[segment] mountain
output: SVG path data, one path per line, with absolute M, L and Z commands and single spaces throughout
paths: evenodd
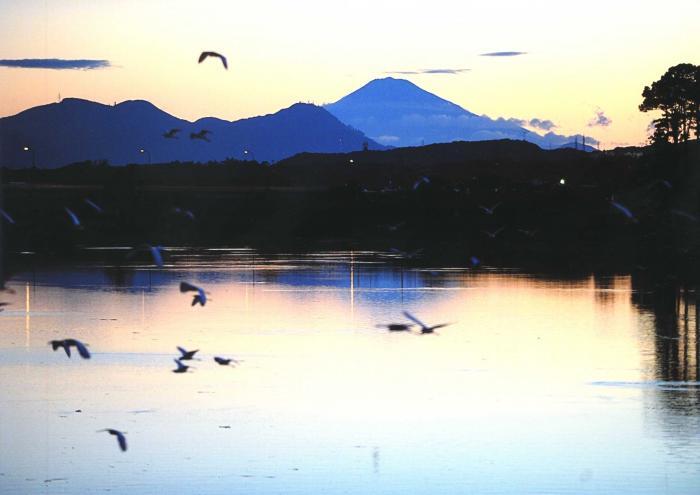
M 581 151 L 591 152 L 598 151 L 598 149 L 594 147 L 587 144 L 583 144 L 582 142 L 576 141 L 571 141 L 556 147 L 556 149 L 573 149 Z
M 36 166 L 50 168 L 87 160 L 105 160 L 114 165 L 133 163 L 184 161 L 204 162 L 229 158 L 274 161 L 302 152 L 334 153 L 361 150 L 366 141 L 370 149 L 386 149 L 360 132 L 347 126 L 321 107 L 299 103 L 273 114 L 245 119 L 233 122 L 209 117 L 192 122 L 177 118 L 142 100 L 126 101 L 112 106 L 75 98 L 66 98 L 60 102 L 31 108 L 16 115 L 0 119 L 0 166 L 15 167 L 29 167 L 35 159 Z M 206 137 L 210 140 L 190 139 L 190 134 L 199 132 L 205 129 L 211 132 Z M 181 129 L 176 139 L 166 139 L 163 135 L 168 129 Z
M 389 77 L 371 81 L 364 86 L 335 102 L 325 105 L 326 109 L 340 120 L 363 132 L 380 143 L 398 147 L 458 141 L 477 141 L 507 139 L 530 141 L 544 148 L 553 148 L 572 140 L 575 136 L 561 136 L 552 132 L 542 135 L 525 128 L 519 119 L 492 119 L 486 116 L 479 116 L 449 101 L 422 89 L 408 80 Z

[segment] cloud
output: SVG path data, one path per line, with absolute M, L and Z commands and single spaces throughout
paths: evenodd
M 546 119 L 533 118 L 526 124 L 531 127 L 547 131 L 557 127 L 557 125 L 550 120 Z
M 432 75 L 439 74 L 456 75 L 461 73 L 470 71 L 472 69 L 464 68 L 440 68 L 436 69 L 425 69 L 409 71 L 388 71 L 384 73 L 388 74 L 409 75 L 416 75 L 425 74 Z
M 480 54 L 480 56 L 489 57 L 511 57 L 523 55 L 527 54 L 529 52 L 513 51 L 502 51 L 500 52 L 494 52 L 484 53 Z
M 558 126 L 550 120 L 546 119 L 533 118 L 529 120 L 516 118 L 508 118 L 506 119 L 501 117 L 496 120 L 498 121 L 516 125 L 522 127 L 528 127 L 541 130 L 549 131 Z
M 612 120 L 605 115 L 603 110 L 597 110 L 596 113 L 596 117 L 591 120 L 588 124 L 588 127 L 607 127 L 612 124 Z
M 107 60 L 73 59 L 75 60 L 65 59 L 0 59 L 0 67 L 18 68 L 41 69 L 66 70 L 85 70 L 106 68 L 111 67 L 111 63 Z

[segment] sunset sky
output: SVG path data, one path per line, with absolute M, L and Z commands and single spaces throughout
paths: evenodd
M 471 69 L 454 73 L 411 74 L 400 76 L 473 112 L 494 117 L 553 120 L 560 134 L 582 133 L 595 137 L 606 147 L 644 142 L 652 116 L 638 112 L 642 89 L 671 66 L 683 62 L 700 64 L 699 1 L 679 0 L 673 4 L 673 15 L 665 13 L 657 0 L 579 2 L 506 0 L 490 2 L 399 2 L 357 0 L 352 2 L 258 0 L 254 2 L 204 1 L 50 0 L 0 1 L 0 59 L 80 59 L 109 61 L 108 67 L 85 70 L 0 67 L 0 116 L 12 115 L 31 106 L 57 101 L 58 94 L 109 103 L 130 99 L 146 99 L 173 115 L 193 120 L 207 115 L 231 120 L 274 112 L 297 101 L 332 103 L 372 79 L 398 72 L 418 72 L 428 69 Z M 201 50 L 217 50 L 229 58 L 228 72 L 215 60 L 196 64 Z M 524 52 L 509 56 L 482 56 L 494 52 Z

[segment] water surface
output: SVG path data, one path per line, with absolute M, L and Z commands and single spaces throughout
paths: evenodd
M 167 268 L 102 264 L 38 267 L 16 274 L 9 285 L 16 291 L 0 298 L 11 303 L 0 316 L 0 493 L 242 493 L 270 494 L 425 493 L 553 494 L 567 493 L 692 494 L 700 487 L 700 392 L 694 295 L 651 289 L 631 276 L 585 276 L 565 279 L 508 271 L 409 266 L 381 253 L 342 252 L 263 256 L 249 250 L 211 250 L 199 255 L 173 250 Z M 385 331 L 376 324 L 405 321 L 403 309 L 430 323 L 452 322 L 436 335 Z M 51 351 L 47 340 L 74 337 L 89 344 L 94 357 L 88 361 Z M 191 373 L 173 374 L 176 345 L 200 350 Z M 211 294 L 206 307 L 190 307 L 191 295 L 179 293 L 178 283 L 184 280 L 204 286 Z M 123 454 L 101 427 L 125 430 L 130 449 Z M 215 365 L 214 354 L 243 360 L 236 368 Z

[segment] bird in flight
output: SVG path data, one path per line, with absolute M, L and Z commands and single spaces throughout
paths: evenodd
M 149 244 L 143 244 L 137 247 L 133 247 L 126 255 L 126 259 L 131 259 L 138 253 L 144 251 L 148 251 L 152 258 L 153 262 L 157 267 L 162 268 L 163 266 L 163 258 L 162 253 L 164 249 L 162 246 L 153 246 Z
M 177 366 L 176 370 L 172 370 L 173 373 L 186 373 L 190 366 L 186 365 L 183 364 L 180 360 L 180 359 L 175 358 L 174 360 Z
M 236 360 L 231 358 L 213 357 L 214 361 L 220 365 L 225 366 L 234 363 L 234 365 L 240 363 Z
M 211 131 L 204 129 L 202 129 L 202 130 L 196 133 L 190 133 L 190 139 L 198 139 L 210 142 L 210 141 L 207 137 L 208 134 L 211 134 Z
M 414 325 L 410 323 L 391 323 L 387 324 L 379 324 L 375 326 L 381 328 L 385 328 L 390 331 L 409 331 Z
M 479 205 L 480 210 L 486 214 L 489 215 L 493 215 L 497 207 L 501 205 L 500 201 L 499 203 L 498 203 L 491 207 L 487 207 L 482 205 Z
M 437 329 L 450 325 L 450 323 L 446 323 L 430 326 L 428 326 L 406 311 L 402 313 L 409 319 L 414 322 L 421 327 L 421 333 L 425 334 L 432 333 Z
M 635 223 L 638 223 L 638 220 L 632 212 L 625 206 L 618 202 L 613 199 L 609 199 L 612 206 L 622 213 L 626 217 L 630 220 Z
M 482 232 L 490 239 L 496 239 L 496 238 L 505 228 L 506 227 L 502 227 L 494 231 L 489 231 L 483 230 Z
M 699 221 L 698 217 L 694 215 L 683 210 L 677 209 L 671 209 L 670 212 L 675 215 L 685 218 L 689 220 L 697 223 Z
M 92 208 L 99 214 L 103 213 L 103 209 L 98 205 L 94 202 L 88 198 L 84 198 L 84 202 Z
M 8 222 L 13 225 L 15 224 L 15 220 L 4 210 L 1 207 L 0 209 L 0 215 Z
M 118 430 L 112 429 L 102 429 L 97 432 L 107 432 L 111 435 L 117 436 L 116 437 L 120 448 L 124 453 L 127 449 L 127 445 L 124 433 Z
M 183 293 L 192 291 L 198 293 L 193 296 L 192 304 L 190 305 L 194 306 L 197 304 L 204 306 L 207 301 L 207 296 L 205 291 L 201 288 L 187 282 L 180 282 L 180 292 Z
M 215 57 L 220 59 L 225 69 L 228 69 L 228 66 L 226 58 L 222 55 L 216 52 L 210 51 L 205 51 L 200 54 L 198 61 L 198 63 L 202 63 L 206 58 L 211 57 Z
M 167 139 L 177 139 L 177 138 L 176 134 L 180 132 L 182 130 L 178 128 L 174 128 L 169 130 L 163 134 L 163 137 Z
M 177 360 L 191 360 L 198 351 L 199 350 L 189 351 L 188 351 L 183 348 L 178 346 L 177 348 L 180 353 L 181 353 L 181 357 Z
M 51 340 L 49 343 L 54 351 L 62 347 L 69 358 L 71 357 L 71 347 L 76 347 L 80 356 L 85 359 L 90 359 L 91 356 L 88 350 L 86 345 L 79 341 L 74 339 L 66 339 L 62 340 Z
M 174 207 L 172 211 L 177 214 L 185 216 L 191 220 L 195 222 L 196 218 L 194 214 L 191 210 L 178 207 Z
M 77 215 L 70 209 L 68 207 L 64 207 L 64 209 L 71 221 L 71 222 L 75 228 L 81 228 L 81 224 L 79 219 Z

